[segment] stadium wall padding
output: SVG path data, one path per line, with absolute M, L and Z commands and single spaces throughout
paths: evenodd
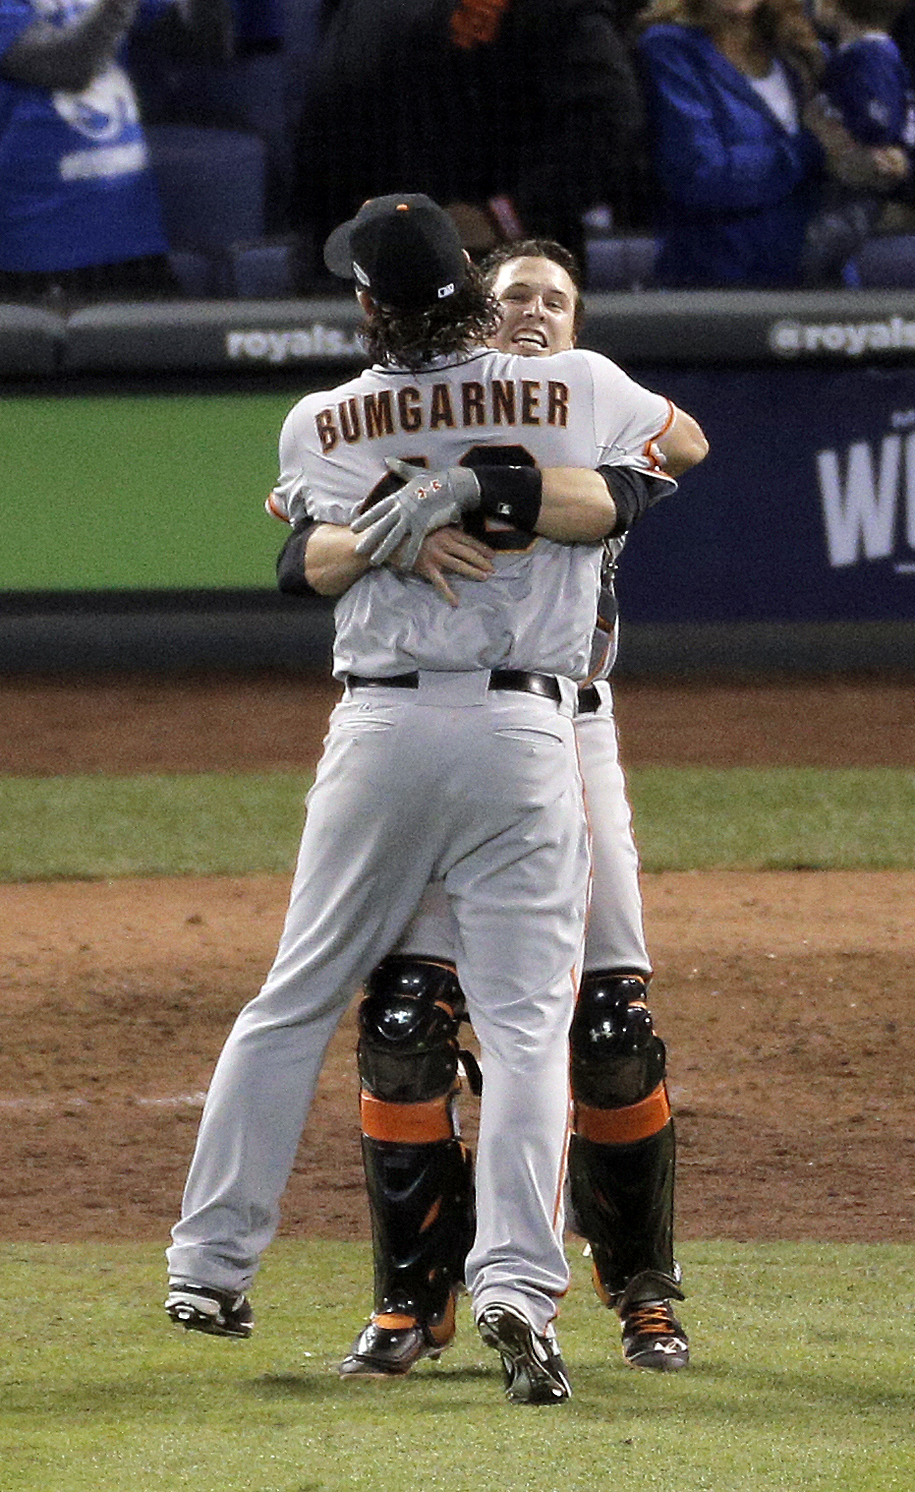
M 0 305 L 0 451 L 3 457 L 0 665 L 5 671 L 130 667 L 325 668 L 330 656 L 331 608 L 290 602 L 273 591 L 273 563 L 284 533 L 261 506 L 276 473 L 276 442 L 283 416 L 302 392 L 339 383 L 362 362 L 355 300 L 337 296 L 304 300 L 104 304 L 64 314 Z M 712 442 L 709 459 L 634 531 L 620 567 L 621 670 L 905 668 L 915 665 L 915 301 L 906 291 L 642 293 L 589 295 L 582 344 L 604 353 L 699 417 Z

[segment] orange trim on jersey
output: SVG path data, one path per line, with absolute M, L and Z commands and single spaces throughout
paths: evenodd
M 666 469 L 652 458 L 650 449 L 652 444 L 661 439 L 671 429 L 676 417 L 676 407 L 668 397 L 668 417 L 657 434 L 651 437 L 645 444 L 643 448 L 643 454 L 649 462 L 651 472 L 655 474 L 668 477 L 673 483 L 675 480 Z
M 595 668 L 578 684 L 579 690 L 599 681 L 607 681 L 607 663 L 615 632 L 615 627 L 609 627 L 598 618 L 595 629 L 604 633 L 608 640 L 600 658 L 596 660 Z
M 453 1138 L 453 1129 L 448 1096 L 420 1103 L 400 1104 L 383 1101 L 363 1091 L 360 1095 L 360 1111 L 362 1130 L 367 1137 L 378 1140 L 411 1143 L 429 1143 Z
M 599 1109 L 576 1103 L 574 1116 L 575 1132 L 581 1137 L 600 1144 L 632 1144 L 650 1137 L 660 1132 L 670 1120 L 671 1112 L 666 1087 L 663 1081 L 648 1097 L 636 1104 L 617 1109 Z

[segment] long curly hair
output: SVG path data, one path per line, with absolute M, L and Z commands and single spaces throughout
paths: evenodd
M 491 294 L 478 268 L 470 263 L 464 285 L 448 300 L 414 311 L 403 311 L 373 303 L 367 322 L 360 335 L 371 361 L 384 365 L 404 367 L 416 371 L 434 359 L 445 356 L 460 356 L 485 343 L 496 331 L 501 320 L 501 309 Z
M 814 91 L 823 72 L 825 61 L 820 40 L 804 8 L 803 0 L 763 0 L 753 17 L 761 35 L 779 58 L 795 67 L 810 92 Z M 636 25 L 639 32 L 654 24 L 677 24 L 712 32 L 718 17 L 715 12 L 704 0 L 651 0 L 650 4 L 638 14 Z

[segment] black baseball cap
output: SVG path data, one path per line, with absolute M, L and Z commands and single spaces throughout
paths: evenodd
M 364 203 L 355 217 L 335 228 L 324 245 L 324 261 L 333 274 L 355 281 L 379 303 L 400 310 L 415 310 L 443 301 L 455 293 L 466 281 L 467 262 L 457 230 L 450 216 L 424 193 L 379 196 Z

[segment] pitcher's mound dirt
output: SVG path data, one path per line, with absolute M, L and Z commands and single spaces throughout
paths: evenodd
M 647 932 L 656 970 L 650 1003 L 667 1045 L 679 1144 L 678 1236 L 911 1241 L 915 1235 L 915 1148 L 906 1089 L 915 1061 L 912 1010 L 915 957 L 915 873 L 681 874 L 644 877 Z M 2 886 L 0 1017 L 0 1235 L 9 1239 L 165 1239 L 178 1207 L 204 1090 L 221 1044 L 240 1006 L 255 993 L 271 961 L 285 909 L 289 877 Z M 311 767 L 337 687 L 324 681 L 270 677 L 249 679 L 11 679 L 0 682 L 4 723 L 0 773 L 143 772 Z M 624 680 L 616 688 L 624 762 L 915 766 L 912 679 L 864 678 L 703 684 Z M 284 1205 L 283 1232 L 297 1236 L 368 1237 L 358 1141 L 354 1022 L 350 1013 L 334 1042 Z M 474 1103 L 466 1101 L 466 1130 L 474 1134 Z

